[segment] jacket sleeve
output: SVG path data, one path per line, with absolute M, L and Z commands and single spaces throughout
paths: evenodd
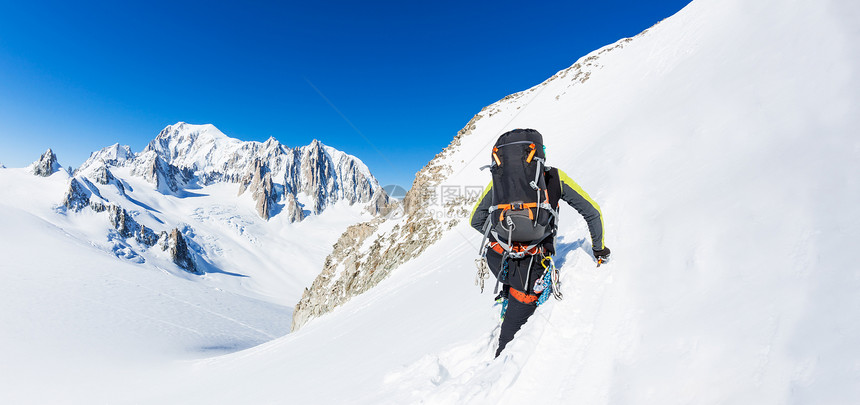
M 583 217 L 587 224 L 591 235 L 593 249 L 601 250 L 605 248 L 604 241 L 604 232 L 603 217 L 599 205 L 575 182 L 565 173 L 558 169 L 561 186 L 561 199 L 574 208 Z
M 484 225 L 489 215 L 489 209 L 492 203 L 492 193 L 490 192 L 492 188 L 492 183 L 491 181 L 484 190 L 473 208 L 470 218 L 470 225 L 482 234 L 484 233 Z

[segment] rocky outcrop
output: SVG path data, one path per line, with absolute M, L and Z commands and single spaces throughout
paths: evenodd
M 119 145 L 118 143 L 111 146 L 106 147 L 98 151 L 91 153 L 90 157 L 75 171 L 75 175 L 86 171 L 95 165 L 119 167 L 124 166 L 130 161 L 134 159 L 135 155 L 127 145 Z
M 196 274 L 198 271 L 194 259 L 182 234 L 178 229 L 173 229 L 168 236 L 166 245 L 163 249 L 167 251 L 175 264 L 187 271 Z
M 318 214 L 331 202 L 336 199 L 326 197 L 336 193 L 338 188 L 337 182 L 331 181 L 335 178 L 333 164 L 323 149 L 322 144 L 317 140 L 313 140 L 311 144 L 306 148 L 302 148 L 300 177 L 300 191 L 308 195 L 311 199 L 311 205 L 310 209 L 314 214 Z
M 388 215 L 399 206 L 398 202 L 391 199 L 383 189 L 378 189 L 366 206 L 365 211 L 375 216 L 386 216 Z
M 250 169 L 250 172 L 245 175 L 241 181 L 238 194 L 241 195 L 247 190 L 251 191 L 257 212 L 260 217 L 267 220 L 270 218 L 278 199 L 278 195 L 275 189 L 271 174 L 260 159 L 256 159 Z M 300 209 L 296 201 L 293 209 Z M 289 218 L 294 218 L 295 216 L 288 213 Z
M 199 273 L 194 257 L 183 235 L 178 228 L 174 228 L 169 234 L 164 231 L 157 233 L 151 229 L 135 221 L 133 217 L 123 208 L 111 203 L 107 208 L 110 223 L 122 238 L 132 238 L 146 247 L 158 246 L 169 254 L 173 262 L 186 271 L 197 274 Z
M 135 220 L 131 218 L 127 211 L 118 205 L 112 204 L 108 206 L 109 220 L 112 226 L 116 229 L 120 236 L 127 238 L 134 236 L 139 226 Z
M 357 261 L 361 256 L 358 250 L 364 244 L 365 240 L 375 232 L 383 219 L 378 218 L 372 221 L 351 226 L 343 233 L 333 247 L 333 251 L 326 259 L 323 270 L 310 287 L 305 289 L 302 298 L 295 308 L 293 315 L 291 329 L 296 331 L 310 319 L 325 313 L 331 310 L 349 298 L 357 294 L 360 289 L 357 284 L 361 284 L 363 280 L 357 280 L 360 276 L 362 263 Z
M 50 148 L 46 152 L 41 155 L 39 159 L 31 165 L 32 173 L 37 176 L 47 177 L 59 171 L 61 167 L 58 162 L 57 157 Z
M 90 202 L 91 191 L 75 178 L 71 178 L 69 188 L 64 198 L 62 205 L 68 209 L 77 212 L 89 206 Z
M 305 219 L 305 210 L 317 215 L 338 201 L 345 200 L 351 204 L 358 203 L 366 203 L 368 212 L 377 213 L 386 209 L 388 198 L 362 163 L 355 158 L 329 147 L 316 140 L 307 146 L 292 150 L 283 147 L 272 138 L 263 145 L 266 152 L 266 157 L 258 157 L 253 160 L 239 182 L 239 195 L 251 190 L 259 216 L 267 220 L 276 212 L 283 213 L 291 223 Z M 298 201 L 298 193 L 306 195 L 309 201 L 308 206 L 303 206 Z M 281 179 L 282 183 L 276 183 L 276 173 L 283 173 L 277 175 L 277 179 Z
M 103 163 L 93 170 L 92 175 L 92 180 L 99 184 L 107 185 L 116 180 L 116 179 L 106 165 L 102 162 Z
M 188 170 L 183 170 L 169 164 L 154 152 L 146 152 L 136 157 L 133 163 L 134 167 L 132 173 L 141 177 L 153 185 L 160 191 L 166 193 L 177 193 L 192 177 Z
M 108 202 L 101 194 L 98 188 L 86 177 L 74 177 L 70 179 L 69 187 L 63 199 L 62 206 L 74 212 L 78 212 L 87 207 L 92 207 L 95 211 L 100 212 L 105 210 L 104 202 Z
M 266 173 L 259 185 L 255 190 L 252 197 L 257 203 L 255 207 L 259 215 L 264 219 L 268 220 L 271 216 L 271 214 L 276 204 L 277 199 L 277 195 L 274 190 L 274 186 L 272 180 L 271 173 Z
M 287 216 L 287 220 L 292 223 L 301 221 L 306 217 L 303 210 L 295 195 L 290 193 L 286 193 L 284 197 L 284 207 L 282 213 Z

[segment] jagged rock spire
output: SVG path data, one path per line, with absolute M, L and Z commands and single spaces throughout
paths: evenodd
M 33 164 L 32 167 L 33 174 L 42 177 L 47 177 L 58 171 L 61 167 L 58 162 L 57 157 L 50 148 Z

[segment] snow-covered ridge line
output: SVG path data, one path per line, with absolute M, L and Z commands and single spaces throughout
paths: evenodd
M 388 207 L 388 199 L 375 177 L 360 159 L 314 140 L 309 145 L 291 148 L 270 137 L 266 142 L 244 141 L 228 137 L 211 124 L 197 125 L 181 122 L 165 127 L 140 153 L 132 153 L 129 147 L 115 144 L 94 153 L 74 174 L 90 173 L 93 166 L 131 167 L 134 174 L 144 178 L 164 194 L 180 194 L 186 190 L 222 182 L 239 183 L 239 195 L 252 186 L 250 191 L 258 207 L 258 214 L 265 219 L 282 212 L 295 221 L 299 221 L 311 214 L 318 214 L 339 201 L 366 204 L 369 212 L 378 213 Z

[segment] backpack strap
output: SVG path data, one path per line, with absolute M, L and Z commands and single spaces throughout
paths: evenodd
M 514 245 L 507 243 L 505 243 L 496 231 L 493 230 L 489 232 L 496 240 L 496 242 L 510 257 L 515 259 L 524 257 L 527 255 L 534 255 L 540 251 L 539 247 L 544 239 L 552 235 L 552 232 L 547 232 L 539 239 L 529 243 L 528 245 Z
M 530 184 L 531 187 L 537 191 L 537 197 L 535 201 L 540 202 L 540 189 L 537 184 L 539 177 L 542 173 L 541 166 L 544 160 L 538 157 L 536 159 L 537 163 L 537 167 L 535 173 L 535 179 Z M 532 149 L 528 157 L 527 162 L 530 162 L 534 156 L 535 152 L 534 144 L 529 145 L 533 148 Z M 537 218 L 540 211 L 540 205 L 537 205 L 537 212 L 535 216 L 533 226 L 537 226 Z M 545 198 L 544 202 L 548 202 L 548 195 L 546 190 L 544 190 L 546 199 Z
M 519 211 L 525 209 L 528 211 L 528 215 L 530 220 L 536 220 L 535 215 L 531 212 L 530 208 L 538 208 L 540 207 L 538 203 L 513 203 L 511 204 L 501 204 L 497 205 L 495 210 L 502 210 L 499 216 L 499 221 L 504 221 L 504 215 L 506 211 L 510 210 Z

